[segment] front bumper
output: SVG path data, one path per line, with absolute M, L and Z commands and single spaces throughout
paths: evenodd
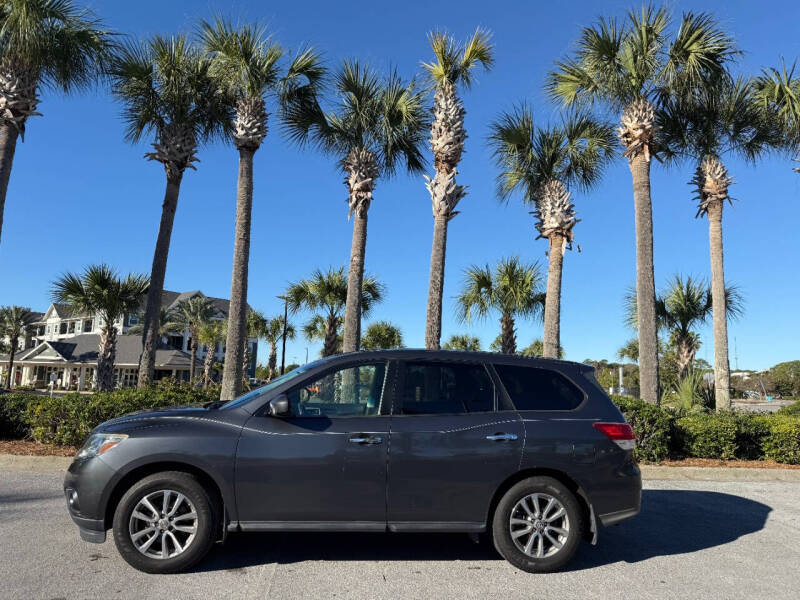
M 69 515 L 79 528 L 80 535 L 83 540 L 94 543 L 103 543 L 106 539 L 106 523 L 105 512 L 109 485 L 116 472 L 99 458 L 95 457 L 82 460 L 76 459 L 70 466 L 64 480 L 64 491 Z

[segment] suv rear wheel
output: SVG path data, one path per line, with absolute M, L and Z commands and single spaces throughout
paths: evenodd
M 493 517 L 492 530 L 494 544 L 498 552 L 514 566 L 528 572 L 550 572 L 561 568 L 572 558 L 579 544 L 583 527 L 583 515 L 577 500 L 571 491 L 555 478 L 541 476 L 528 478 L 516 484 L 505 493 L 498 504 Z
M 122 497 L 115 511 L 113 529 L 115 543 L 122 557 L 133 567 L 148 573 L 171 573 L 187 569 L 205 556 L 215 541 L 219 511 L 215 499 L 193 475 L 177 470 L 150 475 L 135 483 Z

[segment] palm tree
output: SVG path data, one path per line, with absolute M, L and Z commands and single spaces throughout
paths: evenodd
M 479 64 L 488 71 L 493 63 L 493 50 L 488 33 L 478 29 L 466 43 L 460 45 L 449 35 L 438 32 L 429 35 L 429 41 L 434 54 L 435 62 L 422 63 L 435 87 L 430 146 L 433 152 L 435 173 L 433 178 L 425 176 L 433 207 L 434 227 L 430 269 L 426 322 L 426 349 L 439 349 L 441 336 L 442 304 L 448 222 L 458 214 L 455 208 L 466 193 L 465 187 L 456 184 L 457 168 L 462 156 L 467 135 L 464 126 L 465 109 L 457 93 L 458 85 L 468 90 L 472 83 L 472 72 Z
M 390 322 L 386 321 L 376 321 L 368 326 L 361 342 L 361 347 L 365 350 L 391 349 L 404 347 L 402 332 L 399 328 Z
M 278 373 L 277 362 L 277 346 L 279 341 L 283 339 L 285 318 L 281 315 L 268 319 L 261 337 L 270 345 L 270 351 L 268 361 L 268 374 L 267 381 L 270 381 Z M 286 323 L 286 338 L 291 340 L 295 339 L 296 333 L 294 325 L 290 323 Z
M 206 348 L 206 354 L 204 359 L 203 376 L 203 388 L 205 389 L 213 382 L 211 373 L 214 366 L 215 351 L 217 345 L 226 339 L 227 321 L 221 320 L 210 320 L 202 323 L 198 329 L 197 338 Z
M 239 173 L 237 191 L 236 226 L 226 357 L 221 393 L 221 400 L 229 400 L 239 395 L 242 383 L 248 381 L 241 369 L 245 368 L 247 351 L 247 295 L 253 190 L 253 158 L 267 134 L 267 120 L 266 103 L 269 96 L 277 96 L 280 101 L 287 102 L 297 95 L 303 98 L 314 95 L 324 72 L 316 53 L 309 49 L 301 53 L 290 64 L 286 73 L 281 76 L 278 63 L 283 53 L 279 45 L 270 39 L 265 28 L 257 25 L 244 25 L 237 28 L 224 19 L 218 18 L 212 23 L 203 20 L 200 29 L 200 38 L 206 53 L 212 58 L 212 71 L 234 102 L 235 114 L 231 129 L 231 136 L 239 154 Z
M 339 329 L 343 323 L 343 313 L 346 306 L 349 277 L 345 276 L 343 267 L 338 269 L 330 268 L 324 273 L 317 268 L 309 279 L 304 279 L 290 285 L 285 294 L 289 309 L 293 314 L 302 309 L 316 313 L 303 329 L 307 339 L 323 339 L 322 357 L 339 353 L 338 341 Z M 385 287 L 374 277 L 368 275 L 363 277 L 361 287 L 362 291 L 360 300 L 361 314 L 366 317 L 374 305 L 382 301 Z
M 199 330 L 206 323 L 213 320 L 219 315 L 212 300 L 203 296 L 195 296 L 190 298 L 180 301 L 174 310 L 173 321 L 175 328 L 180 331 L 188 330 L 190 335 L 190 349 L 191 359 L 189 377 L 190 381 L 194 381 L 195 377 L 197 354 L 199 343 Z
M 753 165 L 769 151 L 782 147 L 785 142 L 784 132 L 775 116 L 763 108 L 756 94 L 756 89 L 752 82 L 725 76 L 712 84 L 699 87 L 690 95 L 668 99 L 662 112 L 662 144 L 665 148 L 665 154 L 688 159 L 695 163 L 696 169 L 692 183 L 696 190 L 695 199 L 699 202 L 696 217 L 708 216 L 711 266 L 711 284 L 714 302 L 713 319 L 715 367 L 715 401 L 717 410 L 730 410 L 730 374 L 726 309 L 726 293 L 723 258 L 722 217 L 725 203 L 732 201 L 727 190 L 733 181 L 723 159 L 729 156 L 738 156 Z M 682 358 L 679 352 L 679 362 L 684 363 Z
M 713 313 L 713 286 L 709 287 L 707 283 L 692 277 L 676 275 L 662 292 L 657 295 L 656 307 L 659 329 L 669 334 L 669 344 L 675 349 L 679 378 L 683 378 L 693 365 L 695 355 L 700 346 L 700 338 L 696 331 L 697 327 L 703 325 Z M 733 287 L 727 287 L 724 293 L 722 314 L 728 319 L 736 318 L 742 314 L 743 303 L 740 293 Z M 636 327 L 637 313 L 636 295 L 632 292 L 626 296 L 626 321 L 629 326 Z M 620 358 L 634 358 L 635 352 L 629 344 L 619 351 Z
M 755 93 L 762 107 L 772 114 L 776 116 L 783 130 L 785 147 L 796 154 L 800 153 L 800 76 L 795 76 L 795 64 L 788 71 L 784 62 L 780 70 L 773 68 L 763 70 L 761 75 L 754 80 Z M 796 167 L 795 171 L 800 173 L 800 167 Z M 800 162 L 799 156 L 795 161 Z
M 175 312 L 163 308 L 159 310 L 158 325 L 158 335 L 160 339 L 174 333 L 182 333 L 183 329 L 182 325 L 175 320 Z M 139 324 L 132 326 L 127 330 L 127 334 L 134 335 L 140 335 L 144 332 L 143 317 L 143 312 L 138 312 Z
M 18 348 L 20 337 L 24 336 L 30 325 L 35 321 L 35 317 L 30 308 L 18 306 L 7 306 L 0 308 L 0 338 L 4 337 L 8 339 L 8 367 L 5 385 L 6 389 L 11 389 L 15 355 Z
M 394 73 L 383 79 L 371 69 L 354 61 L 346 61 L 334 77 L 334 86 L 338 101 L 334 110 L 326 114 L 316 102 L 304 100 L 293 104 L 286 110 L 286 123 L 293 139 L 301 143 L 313 142 L 325 152 L 339 157 L 339 166 L 345 174 L 348 191 L 348 218 L 353 217 L 353 233 L 348 274 L 347 295 L 344 319 L 343 348 L 345 352 L 355 351 L 359 348 L 361 320 L 364 310 L 360 304 L 364 274 L 368 211 L 378 178 L 392 176 L 402 163 L 409 173 L 421 172 L 425 166 L 421 150 L 424 132 L 428 125 L 424 108 L 424 94 L 413 82 L 406 84 Z
M 653 258 L 653 230 L 650 188 L 650 158 L 659 152 L 657 112 L 662 98 L 681 93 L 701 82 L 718 78 L 724 73 L 724 64 L 737 53 L 730 38 L 718 29 L 712 17 L 704 14 L 685 13 L 673 40 L 668 43 L 667 30 L 670 20 L 665 10 L 646 5 L 638 12 L 630 11 L 626 24 L 621 26 L 614 20 L 601 19 L 597 25 L 583 29 L 575 56 L 557 63 L 555 72 L 550 74 L 547 87 L 551 97 L 569 105 L 603 103 L 612 111 L 621 111 L 621 124 L 618 131 L 632 175 L 635 208 L 637 291 L 640 314 L 639 324 L 641 387 L 642 399 L 652 403 L 659 403 L 658 355 Z
M 520 353 L 524 356 L 541 357 L 545 357 L 544 353 L 545 343 L 543 339 L 534 339 L 528 347 L 524 348 Z M 557 352 L 557 356 L 551 357 L 549 358 L 556 358 L 561 359 L 564 355 L 563 348 L 559 346 Z
M 587 114 L 574 113 L 563 119 L 559 125 L 544 129 L 535 127 L 532 111 L 523 105 L 512 112 L 503 114 L 491 126 L 490 142 L 501 172 L 498 176 L 498 195 L 505 202 L 517 189 L 522 193 L 523 201 L 534 208 L 538 238 L 546 238 L 549 243 L 549 262 L 544 320 L 544 339 L 543 356 L 553 358 L 559 357 L 561 286 L 564 250 L 572 245 L 574 227 L 578 220 L 568 187 L 573 184 L 587 191 L 599 182 L 604 168 L 613 156 L 615 141 L 612 125 L 597 121 Z
M 146 154 L 146 158 L 162 163 L 166 174 L 166 186 L 159 229 L 152 262 L 151 283 L 145 308 L 143 342 L 138 381 L 139 387 L 148 386 L 153 377 L 158 336 L 158 321 L 173 225 L 183 174 L 187 168 L 196 168 L 198 145 L 224 132 L 231 124 L 230 104 L 225 94 L 221 92 L 211 72 L 211 61 L 188 42 L 184 35 L 169 38 L 156 36 L 142 44 L 130 44 L 124 47 L 112 61 L 110 72 L 114 96 L 123 103 L 123 118 L 126 123 L 126 139 L 137 143 L 143 136 L 155 133 L 154 151 Z
M 82 274 L 65 273 L 53 283 L 52 292 L 53 301 L 69 304 L 79 311 L 99 315 L 101 324 L 99 350 L 97 362 L 97 391 L 107 391 L 113 389 L 114 367 L 116 352 L 117 331 L 114 323 L 121 317 L 137 310 L 148 291 L 149 281 L 145 275 L 131 274 L 122 279 L 108 264 L 89 265 Z
M 461 293 L 457 296 L 457 310 L 462 321 L 469 322 L 476 318 L 483 319 L 493 310 L 500 313 L 501 336 L 501 352 L 508 354 L 516 353 L 515 319 L 520 318 L 541 317 L 544 301 L 544 294 L 541 290 L 541 275 L 538 263 L 528 264 L 522 263 L 518 257 L 502 258 L 493 269 L 488 264 L 484 267 L 474 265 L 466 269 Z
M 241 384 L 240 389 L 237 394 L 243 390 L 249 390 L 250 352 L 249 340 L 253 338 L 257 340 L 263 338 L 267 325 L 267 320 L 261 312 L 249 308 L 246 317 L 246 322 L 243 352 L 241 356 Z M 226 340 L 226 360 L 233 360 L 228 353 Z M 225 384 L 224 371 L 223 372 L 223 389 Z M 230 328 L 228 328 L 227 335 L 230 336 Z M 230 324 L 230 317 L 228 320 Z
M 448 350 L 456 350 L 477 352 L 481 350 L 480 341 L 478 337 L 465 334 L 457 334 L 451 336 L 444 344 L 441 348 Z
M 87 10 L 77 8 L 71 0 L 12 0 L 0 4 L 0 131 L 0 239 L 2 234 L 4 206 L 18 137 L 23 140 L 28 117 L 38 116 L 39 93 L 40 88 L 59 89 L 65 93 L 83 90 L 93 85 L 101 74 L 112 45 L 112 34 Z

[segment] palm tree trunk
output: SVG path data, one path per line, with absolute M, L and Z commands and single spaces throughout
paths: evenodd
M 516 354 L 516 348 L 515 325 L 513 316 L 510 314 L 503 314 L 500 321 L 501 325 L 501 349 L 503 354 Z
M 731 406 L 729 389 L 730 381 L 726 302 L 723 256 L 722 222 L 723 206 L 722 202 L 712 202 L 708 208 L 710 253 L 711 261 L 712 310 L 714 341 L 715 404 L 717 411 L 729 410 Z
M 271 341 L 270 346 L 270 352 L 268 362 L 268 383 L 273 378 L 276 372 L 277 366 L 277 344 Z
M 249 390 L 249 364 L 250 360 L 249 345 L 249 341 L 246 336 L 244 343 L 242 358 L 242 370 L 241 391 Z
M 322 354 L 325 357 L 333 355 L 337 353 L 338 337 L 336 318 L 332 316 L 327 318 L 326 327 L 326 332 Z
M 8 124 L 2 124 L 0 127 L 0 242 L 2 239 L 2 233 L 4 206 L 8 188 L 19 131 L 15 126 Z
M 6 378 L 6 389 L 10 390 L 12 385 L 12 378 L 14 367 L 14 362 L 16 350 L 18 342 L 18 338 L 10 338 L 10 344 L 8 366 L 8 372 Z
M 348 277 L 347 297 L 346 302 L 343 338 L 343 352 L 355 352 L 360 348 L 361 298 L 364 268 L 367 231 L 367 209 L 359 209 L 354 212 L 353 219 L 353 232 Z
M 138 377 L 138 388 L 149 386 L 153 379 L 155 368 L 155 356 L 159 341 L 159 319 L 166 269 L 171 237 L 183 173 L 171 176 L 168 175 L 159 230 L 152 263 L 150 285 L 148 292 L 144 317 L 143 332 L 143 345 Z
M 677 350 L 678 375 L 681 380 L 685 377 L 694 359 L 693 340 L 690 338 L 682 338 L 678 341 L 676 350 Z
M 650 162 L 642 153 L 630 158 L 629 165 L 632 173 L 635 210 L 636 254 L 636 289 L 639 342 L 640 394 L 644 401 L 654 404 L 659 404 L 659 376 L 657 330 L 656 319 L 653 250 L 653 231 L 652 208 L 650 188 Z
M 560 340 L 560 306 L 563 263 L 564 237 L 554 232 L 549 239 L 549 261 L 547 287 L 545 300 L 544 325 L 543 356 L 547 358 L 559 358 Z
M 189 371 L 189 379 L 190 383 L 193 383 L 195 379 L 196 369 L 196 360 L 199 343 L 197 337 L 197 330 L 192 332 L 192 340 L 190 345 L 190 349 L 191 361 Z
M 116 329 L 112 323 L 106 323 L 101 332 L 101 336 L 97 366 L 97 391 L 112 391 L 114 387 L 113 381 L 116 347 L 116 339 L 117 333 Z
M 443 285 L 445 270 L 447 235 L 449 217 L 443 215 L 434 217 L 434 229 L 429 278 L 429 288 L 426 319 L 426 348 L 430 350 L 439 350 L 441 338 Z
M 246 333 L 248 273 L 249 266 L 253 181 L 253 164 L 254 150 L 247 148 L 240 148 L 235 241 L 228 328 L 226 343 L 226 353 L 220 399 L 224 401 L 232 400 L 241 393 L 243 373 L 242 368 L 242 358 Z
M 213 366 L 215 351 L 216 342 L 210 341 L 208 343 L 208 350 L 205 357 L 204 361 L 203 382 L 203 388 L 206 389 L 211 382 L 211 373 Z

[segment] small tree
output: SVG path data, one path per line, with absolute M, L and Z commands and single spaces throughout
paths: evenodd
M 54 302 L 66 303 L 80 311 L 92 314 L 98 314 L 101 322 L 99 352 L 97 362 L 97 391 L 107 391 L 113 389 L 114 368 L 116 352 L 117 331 L 115 322 L 126 314 L 136 311 L 140 307 L 149 287 L 149 280 L 145 275 L 129 274 L 126 278 L 122 278 L 107 264 L 88 266 L 82 274 L 65 273 L 53 283 L 52 294 Z
M 197 354 L 199 343 L 199 332 L 201 327 L 206 323 L 217 317 L 218 312 L 214 305 L 212 300 L 204 296 L 196 296 L 179 302 L 174 311 L 174 322 L 178 325 L 181 330 L 188 330 L 191 336 L 190 345 L 191 362 L 190 367 L 190 381 L 194 381 L 195 375 Z
M 12 383 L 12 378 L 14 366 L 14 359 L 19 343 L 19 339 L 25 335 L 30 325 L 36 318 L 29 308 L 18 306 L 7 306 L 0 308 L 0 336 L 8 338 L 9 342 L 9 347 L 8 351 L 9 355 L 5 387 L 10 390 Z
M 515 319 L 522 318 L 541 317 L 544 308 L 545 294 L 541 291 L 542 277 L 538 263 L 530 264 L 522 263 L 517 256 L 500 260 L 493 269 L 488 264 L 484 267 L 474 265 L 466 269 L 461 293 L 457 296 L 457 310 L 462 321 L 471 322 L 476 318 L 483 319 L 491 312 L 495 311 L 500 314 L 501 335 L 501 352 L 508 354 L 516 354 L 516 342 Z
M 362 339 L 361 347 L 365 350 L 374 350 L 400 348 L 404 347 L 402 332 L 398 327 L 387 321 L 378 321 L 369 325 Z
M 270 348 L 269 357 L 267 367 L 267 374 L 266 379 L 269 381 L 278 374 L 277 361 L 277 346 L 279 341 L 283 339 L 285 318 L 281 315 L 268 319 L 262 337 L 269 344 Z M 285 323 L 285 332 L 287 340 L 293 340 L 296 336 L 296 331 L 293 323 Z
M 456 334 L 451 336 L 443 345 L 442 348 L 446 350 L 455 350 L 476 352 L 481 351 L 480 340 L 478 337 L 465 334 Z

